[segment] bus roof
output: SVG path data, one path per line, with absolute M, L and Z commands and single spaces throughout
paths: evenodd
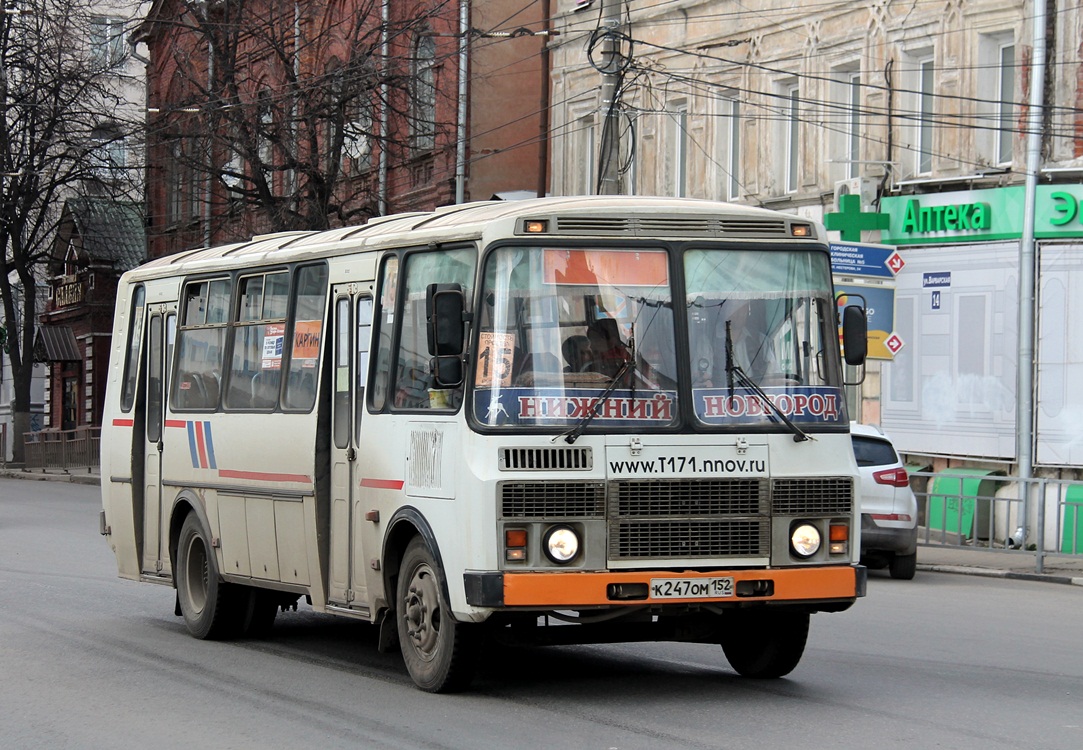
M 810 225 L 810 234 L 802 239 L 824 242 L 824 232 L 814 221 L 755 207 L 697 199 L 633 196 L 568 196 L 509 201 L 487 201 L 445 206 L 430 212 L 415 212 L 372 218 L 366 224 L 320 231 L 295 231 L 256 236 L 247 241 L 207 248 L 198 248 L 153 260 L 127 273 L 130 280 L 226 269 L 241 266 L 325 257 L 367 249 L 376 250 L 435 241 L 464 241 L 482 238 L 488 230 L 500 236 L 524 235 L 519 229 L 523 220 L 547 220 L 547 230 L 539 236 L 614 238 L 619 237 L 705 237 L 720 238 L 793 239 L 790 224 Z

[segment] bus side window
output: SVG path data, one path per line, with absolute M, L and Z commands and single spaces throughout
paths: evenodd
M 234 328 L 233 348 L 226 405 L 229 409 L 244 409 L 273 410 L 278 404 L 283 362 L 286 357 L 286 315 L 290 274 L 284 270 L 241 277 L 238 281 L 238 306 Z
M 400 325 L 396 377 L 392 390 L 394 406 L 406 409 L 427 408 L 457 408 L 462 396 L 462 385 L 455 389 L 442 389 L 432 394 L 433 376 L 431 369 L 425 306 L 428 285 L 435 283 L 458 283 L 469 301 L 474 282 L 476 255 L 473 247 L 414 253 L 407 256 L 405 266 L 404 299 L 399 307 L 400 313 L 396 322 Z
M 141 285 L 135 288 L 132 301 L 127 348 L 127 356 L 121 401 L 121 409 L 125 412 L 129 412 L 134 403 L 137 390 L 139 363 L 142 344 L 142 337 L 145 308 L 145 288 Z
M 376 327 L 375 338 L 378 348 L 372 383 L 370 388 L 371 396 L 371 408 L 375 411 L 381 411 L 386 406 L 389 387 L 391 360 L 391 345 L 394 322 L 397 294 L 399 259 L 393 255 L 384 260 L 378 293 L 380 306 L 379 315 L 374 321 Z
M 316 375 L 318 371 L 319 355 L 322 336 L 328 273 L 325 265 L 303 266 L 297 270 L 293 293 L 294 297 L 292 336 L 283 405 L 286 410 L 309 411 L 314 407 L 316 396 Z
M 224 312 L 228 309 L 231 286 L 229 279 L 213 279 L 186 284 L 183 294 L 180 324 L 177 333 L 177 377 L 173 379 L 171 387 L 171 406 L 177 410 L 212 410 L 217 409 L 228 320 Z

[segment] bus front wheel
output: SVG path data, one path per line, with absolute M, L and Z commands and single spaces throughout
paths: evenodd
M 239 611 L 241 602 L 236 587 L 221 580 L 216 560 L 207 534 L 195 513 L 189 513 L 182 525 L 178 541 L 177 558 L 176 585 L 180 609 L 190 634 L 199 639 L 219 639 L 237 635 L 239 617 L 244 615 Z
M 470 625 L 456 622 L 446 600 L 442 571 L 421 537 L 415 537 L 408 545 L 403 556 L 396 588 L 396 619 L 401 651 L 409 674 L 418 687 L 428 692 L 450 692 L 464 688 L 474 674 L 473 633 Z
M 730 664 L 741 676 L 762 679 L 778 678 L 790 673 L 801 660 L 807 639 L 810 615 L 806 612 L 764 609 L 760 610 L 737 610 L 724 614 L 723 635 L 721 645 Z

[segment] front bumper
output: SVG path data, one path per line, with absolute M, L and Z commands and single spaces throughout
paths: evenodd
M 866 594 L 867 569 L 860 565 L 773 569 L 749 569 L 696 572 L 666 570 L 599 572 L 555 571 L 527 572 L 466 572 L 464 578 L 467 602 L 472 606 L 497 609 L 518 608 L 546 610 L 620 606 L 712 604 L 729 605 L 757 601 L 793 604 L 830 605 L 852 601 Z M 732 576 L 735 584 L 735 595 L 722 598 L 651 598 L 649 586 L 651 578 L 696 580 Z
M 889 552 L 901 555 L 915 554 L 917 547 L 917 530 L 916 525 L 909 528 L 898 526 L 886 526 L 878 525 L 869 515 L 863 514 L 862 519 L 860 548 L 862 555 L 871 552 Z

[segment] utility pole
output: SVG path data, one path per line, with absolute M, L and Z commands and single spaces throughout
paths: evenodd
M 620 26 L 620 0 L 602 0 L 600 27 L 595 33 L 601 37 L 600 52 L 600 61 L 594 65 L 602 74 L 601 96 L 602 124 L 598 156 L 599 174 L 597 184 L 597 193 L 603 195 L 621 195 L 620 155 L 619 86 L 625 62 L 621 54 L 620 39 L 617 33 Z

